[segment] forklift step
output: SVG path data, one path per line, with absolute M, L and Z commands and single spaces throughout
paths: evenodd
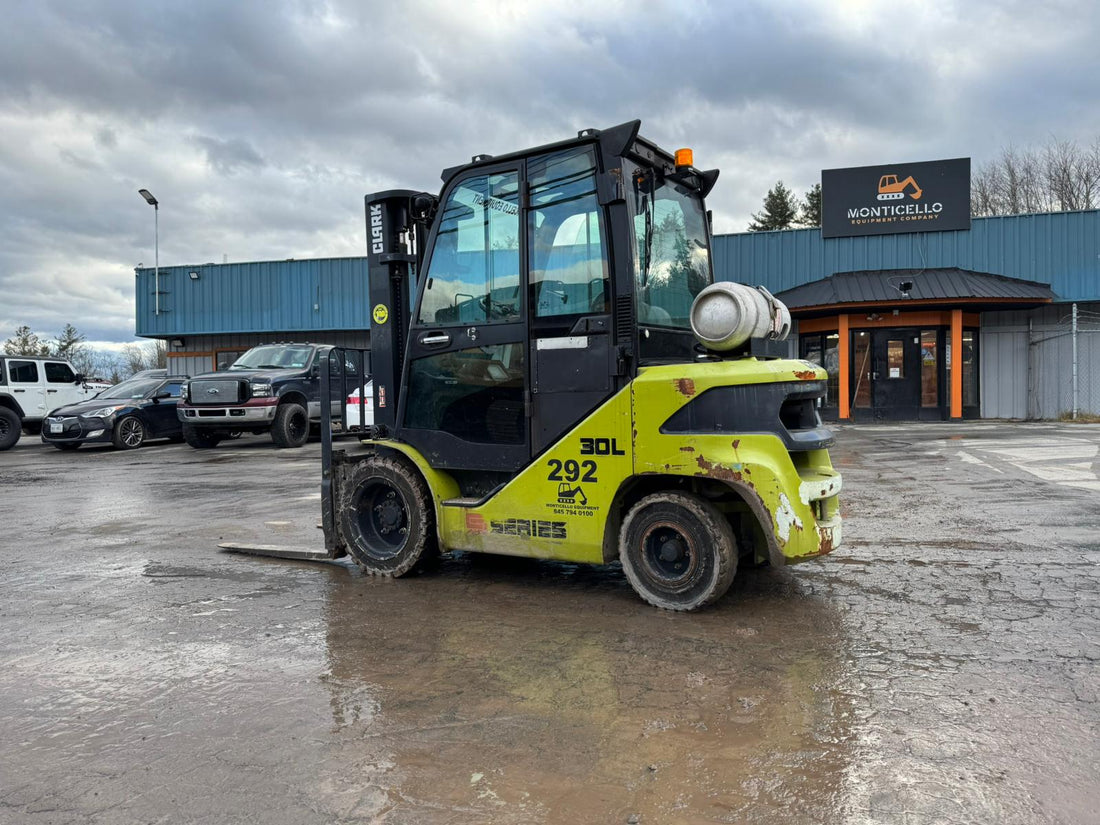
M 448 507 L 472 507 L 483 503 L 487 499 L 475 497 L 459 497 L 457 498 L 447 499 L 443 501 L 443 506 Z
M 232 542 L 218 543 L 219 548 L 225 551 L 280 558 L 303 560 L 316 560 L 320 561 L 331 560 L 332 556 L 325 551 L 306 548 L 300 548 L 260 544 L 248 544 Z

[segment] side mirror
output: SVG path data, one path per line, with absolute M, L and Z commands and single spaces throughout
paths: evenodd
M 172 398 L 171 393 L 166 390 L 162 390 L 156 394 L 153 398 L 154 401 L 158 401 L 162 399 Z
M 75 373 L 74 384 L 78 385 L 82 384 L 85 380 L 85 375 L 82 373 Z
M 228 367 L 228 363 L 224 361 L 220 361 L 222 362 L 218 362 L 217 371 L 225 371 Z

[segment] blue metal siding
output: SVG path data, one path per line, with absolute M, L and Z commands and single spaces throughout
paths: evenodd
M 155 272 L 150 267 L 136 270 L 136 329 L 138 336 L 165 337 L 219 333 L 282 332 L 369 329 L 370 315 L 366 258 L 335 258 L 324 259 L 160 267 L 160 315 L 155 314 Z M 198 280 L 191 280 L 189 272 L 198 272 Z
M 817 228 L 715 236 L 714 259 L 716 280 L 730 280 L 763 285 L 775 293 L 840 272 L 889 269 L 960 268 L 1049 284 L 1061 301 L 1100 300 L 1100 210 L 983 218 L 973 218 L 970 231 L 913 233 L 852 238 L 823 239 Z

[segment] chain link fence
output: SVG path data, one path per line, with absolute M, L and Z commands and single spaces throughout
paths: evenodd
M 1100 305 L 1069 305 L 1066 313 L 1055 323 L 1029 331 L 1028 417 L 1034 419 L 1090 419 L 1100 417 Z

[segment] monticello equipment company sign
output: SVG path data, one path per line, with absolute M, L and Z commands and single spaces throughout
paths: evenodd
M 822 171 L 822 236 L 826 238 L 931 231 L 961 230 L 970 229 L 970 158 L 827 170 Z

